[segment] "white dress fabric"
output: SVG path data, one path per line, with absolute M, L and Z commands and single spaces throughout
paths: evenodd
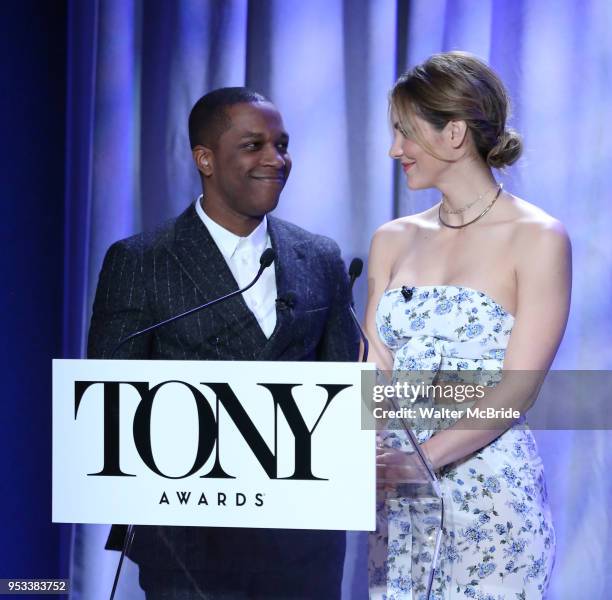
M 439 475 L 445 510 L 439 558 L 430 599 L 424 598 L 432 552 L 421 543 L 435 528 L 436 519 L 427 504 L 407 498 L 381 499 L 377 502 L 377 531 L 369 536 L 369 586 L 371 598 L 382 600 L 454 600 L 470 598 L 478 600 L 533 600 L 544 598 L 554 562 L 555 538 L 547 496 L 542 464 L 532 432 L 524 424 L 513 427 L 478 452 L 443 469 Z M 432 382 L 439 370 L 500 372 L 514 320 L 513 316 L 483 292 L 461 286 L 421 286 L 412 288 L 392 289 L 384 293 L 377 310 L 377 328 L 381 338 L 394 354 L 394 373 L 419 370 L 431 374 Z M 409 448 L 410 444 L 402 430 L 383 433 L 383 444 L 397 448 Z M 431 435 L 432 431 L 416 430 L 420 443 Z

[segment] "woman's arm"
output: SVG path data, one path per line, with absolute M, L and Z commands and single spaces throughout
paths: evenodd
M 532 404 L 539 390 L 540 385 L 553 360 L 564 333 L 569 311 L 571 287 L 571 248 L 569 239 L 562 225 L 556 222 L 525 225 L 516 241 L 517 255 L 517 305 L 514 325 L 504 359 L 504 372 L 510 371 L 500 384 L 475 403 L 474 408 L 512 408 L 524 413 Z M 451 427 L 436 434 L 421 446 L 436 469 L 461 459 L 484 447 L 513 425 L 514 419 L 499 419 L 485 422 L 464 417 Z M 511 371 L 522 371 L 513 377 Z
M 392 228 L 398 227 L 392 223 L 388 223 L 379 228 L 373 236 L 368 257 L 368 294 L 365 315 L 364 330 L 369 342 L 369 362 L 373 362 L 381 371 L 391 371 L 393 367 L 393 358 L 391 353 L 381 340 L 378 334 L 376 323 L 376 312 L 379 302 L 389 283 L 394 254 L 392 244 L 395 233 Z

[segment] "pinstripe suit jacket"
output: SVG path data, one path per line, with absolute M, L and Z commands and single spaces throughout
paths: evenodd
M 277 308 L 277 323 L 271 338 L 267 338 L 241 296 L 185 318 L 131 341 L 120 349 L 116 358 L 199 360 L 315 360 L 344 361 L 357 360 L 358 334 L 348 312 L 350 297 L 347 277 L 337 244 L 328 238 L 312 234 L 296 226 L 268 216 L 268 229 L 276 257 L 274 264 L 278 297 L 295 294 L 295 307 L 290 310 Z M 107 252 L 99 278 L 88 339 L 88 357 L 108 359 L 117 343 L 131 333 L 237 289 L 238 284 L 192 204 L 185 212 L 150 234 L 141 234 L 113 244 Z M 191 569 L 228 569 L 231 564 L 236 568 L 258 570 L 275 565 L 287 565 L 315 552 L 329 568 L 340 568 L 344 550 L 344 534 L 335 532 L 179 527 L 137 527 L 130 557 L 140 564 L 155 568 L 177 568 L 180 563 Z M 116 548 L 122 537 L 118 527 L 114 527 L 107 546 Z

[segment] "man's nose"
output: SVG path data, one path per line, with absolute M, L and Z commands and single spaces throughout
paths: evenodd
M 284 167 L 286 163 L 286 159 L 284 155 L 275 145 L 265 150 L 263 157 L 264 164 L 278 168 Z

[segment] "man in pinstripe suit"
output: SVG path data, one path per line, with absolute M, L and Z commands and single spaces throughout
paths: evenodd
M 262 251 L 271 245 L 276 254 L 274 269 L 264 270 L 264 276 L 249 293 L 156 330 L 121 347 L 118 358 L 201 360 L 312 360 L 345 361 L 358 359 L 358 336 L 348 311 L 350 299 L 347 277 L 338 246 L 333 241 L 267 215 L 276 206 L 291 168 L 287 135 L 279 112 L 262 96 L 245 88 L 220 88 L 201 98 L 190 112 L 189 129 L 193 157 L 203 183 L 203 195 L 181 215 L 150 234 L 142 234 L 113 244 L 105 257 L 95 299 L 87 354 L 92 358 L 108 358 L 116 344 L 128 334 L 244 286 L 256 273 Z M 140 567 L 140 582 L 149 600 L 209 598 L 286 598 L 339 599 L 345 540 L 344 532 L 138 526 L 129 555 Z M 122 529 L 114 526 L 107 547 L 121 549 Z

